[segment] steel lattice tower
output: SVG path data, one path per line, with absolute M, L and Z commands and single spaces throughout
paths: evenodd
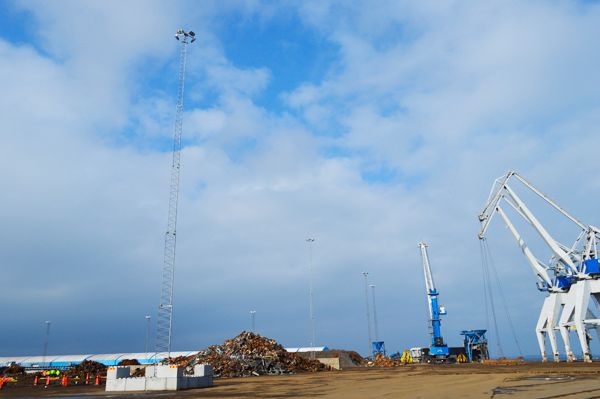
M 160 302 L 157 321 L 156 352 L 166 352 L 170 358 L 172 333 L 174 275 L 175 267 L 176 241 L 177 214 L 180 176 L 181 156 L 181 146 L 185 71 L 187 50 L 187 45 L 195 41 L 195 33 L 191 31 L 187 32 L 180 28 L 174 36 L 181 44 L 177 102 L 173 138 L 173 151 L 170 180 L 169 205 L 167 228 L 165 235 L 164 256 Z

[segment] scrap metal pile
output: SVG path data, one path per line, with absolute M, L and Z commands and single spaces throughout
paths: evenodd
M 177 357 L 164 358 L 161 362 L 160 360 L 160 364 L 165 365 L 172 365 L 185 366 L 196 356 L 179 356 Z
M 140 362 L 136 359 L 124 359 L 117 363 L 118 366 L 131 366 L 140 365 Z
M 85 378 L 88 374 L 93 376 L 98 375 L 106 375 L 107 367 L 103 364 L 98 362 L 86 360 L 81 363 L 77 365 L 71 366 L 66 372 L 67 377 L 74 377 Z
M 7 367 L 1 367 L 0 370 L 0 375 L 14 376 L 15 375 L 21 375 L 25 374 L 25 369 L 17 364 L 13 364 Z
M 225 341 L 223 345 L 210 346 L 193 357 L 185 365 L 189 373 L 195 364 L 210 364 L 213 368 L 215 377 L 241 377 L 248 376 L 290 374 L 300 372 L 313 372 L 327 370 L 326 366 L 316 360 L 305 359 L 297 354 L 288 352 L 274 340 L 249 332 L 244 331 L 236 337 Z
M 380 353 L 377 353 L 373 361 L 369 361 L 368 364 L 369 367 L 396 367 L 401 366 L 405 363 L 401 361 L 399 357 L 388 357 Z
M 488 359 L 484 359 L 480 362 L 483 364 L 490 365 L 520 365 L 525 364 L 524 358 L 522 357 L 518 357 L 516 358 L 510 358 Z

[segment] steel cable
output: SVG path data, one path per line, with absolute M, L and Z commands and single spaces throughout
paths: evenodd
M 498 288 L 502 302 L 503 306 L 511 331 L 512 335 L 520 356 L 524 356 L 523 355 L 520 344 L 516 334 L 516 331 L 513 324 L 512 319 L 508 310 L 507 302 L 502 288 L 501 281 L 498 276 L 497 270 L 493 259 L 489 245 L 485 240 L 483 246 L 487 254 L 488 265 L 491 266 Z
M 482 256 L 482 265 L 484 280 L 484 285 L 488 285 L 486 291 L 488 295 L 488 298 L 486 298 L 486 303 L 489 298 L 490 307 L 496 339 L 498 350 L 500 357 L 505 357 L 500 338 L 496 314 L 494 298 L 489 269 L 487 253 L 485 250 L 484 240 L 480 240 L 480 249 Z

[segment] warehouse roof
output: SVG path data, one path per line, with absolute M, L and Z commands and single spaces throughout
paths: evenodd
M 156 362 L 156 359 L 161 360 L 167 357 L 167 352 L 150 352 L 146 353 L 126 353 L 104 354 L 62 355 L 34 356 L 18 356 L 0 357 L 0 367 L 10 366 L 13 362 L 27 368 L 32 368 L 67 367 L 79 364 L 85 360 L 98 362 L 108 366 L 115 366 L 121 361 L 127 359 L 135 359 L 141 364 L 148 364 Z M 289 352 L 319 352 L 328 350 L 328 347 L 300 347 L 296 348 L 285 348 Z M 178 351 L 170 353 L 171 357 L 190 356 L 197 353 L 197 351 Z
M 38 367 L 42 368 L 53 367 L 67 367 L 78 364 L 86 360 L 99 362 L 107 366 L 113 366 L 118 364 L 121 360 L 128 359 L 136 359 L 142 364 L 153 363 L 157 359 L 161 360 L 168 356 L 166 352 L 149 352 L 147 353 L 129 353 L 73 355 L 50 355 L 45 357 L 41 356 L 22 356 L 0 357 L 0 366 L 6 366 L 15 363 L 27 368 L 34 368 Z M 198 352 L 196 351 L 180 351 L 176 352 L 171 352 L 171 357 L 189 356 Z

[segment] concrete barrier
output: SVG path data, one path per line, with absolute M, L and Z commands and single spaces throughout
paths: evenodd
M 341 369 L 340 364 L 340 358 L 338 357 L 334 357 L 330 358 L 319 358 L 315 359 L 324 364 L 336 370 L 340 370 Z
M 195 365 L 193 375 L 184 375 L 184 369 L 178 366 L 166 365 L 152 365 L 145 368 L 145 377 L 131 377 L 131 368 L 136 366 L 117 366 L 109 367 L 107 372 L 106 391 L 169 391 L 208 387 L 213 386 L 213 371 L 210 365 Z

